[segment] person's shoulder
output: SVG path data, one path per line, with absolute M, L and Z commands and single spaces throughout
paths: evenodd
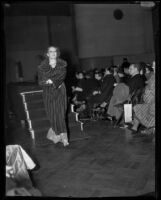
M 42 61 L 40 65 L 38 65 L 38 70 L 40 71 L 44 71 L 46 68 L 47 70 L 48 64 L 46 59 Z
M 67 62 L 64 60 L 60 58 L 58 58 L 58 66 L 64 68 L 62 67 L 66 67 L 67 66 Z
M 136 80 L 142 80 L 143 79 L 142 75 L 138 74 L 134 75 L 131 79 Z

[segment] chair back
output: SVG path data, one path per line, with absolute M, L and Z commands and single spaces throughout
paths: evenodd
M 131 103 L 134 105 L 138 104 L 142 102 L 143 92 L 144 94 L 144 88 L 140 88 L 138 89 L 137 89 L 132 93 L 131 98 Z

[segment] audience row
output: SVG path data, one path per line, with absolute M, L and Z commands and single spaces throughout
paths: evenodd
M 139 124 L 141 124 L 148 128 L 155 127 L 155 62 L 151 65 L 143 62 L 129 64 L 131 63 L 126 62 L 120 67 L 115 66 L 107 67 L 103 70 L 96 70 L 85 72 L 80 71 L 76 72 L 76 83 L 72 87 L 72 91 L 73 95 L 71 101 L 75 105 L 76 111 L 80 113 L 80 117 L 85 118 L 91 118 L 95 117 L 94 113 L 99 113 L 99 116 L 107 118 L 113 121 L 117 121 L 122 114 L 122 107 L 118 106 L 123 104 L 134 97 L 137 98 L 136 105 L 133 104 L 133 121 L 134 125 L 130 128 L 134 131 L 137 131 Z

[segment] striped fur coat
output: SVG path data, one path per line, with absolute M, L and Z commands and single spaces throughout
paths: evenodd
M 41 85 L 43 89 L 43 94 L 44 102 L 48 118 L 50 120 L 51 126 L 54 132 L 58 135 L 62 133 L 66 133 L 67 132 L 66 127 L 65 118 L 67 107 L 67 103 L 66 88 L 64 82 L 66 75 L 66 68 L 67 64 L 65 60 L 59 59 L 58 58 L 57 62 L 55 69 L 50 67 L 48 59 L 45 59 L 38 67 L 38 75 L 39 85 Z M 53 80 L 53 84 L 49 85 L 45 82 L 49 79 Z

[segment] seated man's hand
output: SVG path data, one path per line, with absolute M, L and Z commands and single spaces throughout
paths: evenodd
M 78 87 L 76 87 L 75 90 L 76 91 L 82 92 L 84 90 L 82 88 Z
M 49 78 L 46 82 L 46 84 L 53 84 L 53 81 L 50 79 Z
M 105 102 L 104 102 L 99 106 L 103 108 L 108 104 Z
M 93 95 L 95 95 L 99 93 L 99 91 L 93 91 Z

